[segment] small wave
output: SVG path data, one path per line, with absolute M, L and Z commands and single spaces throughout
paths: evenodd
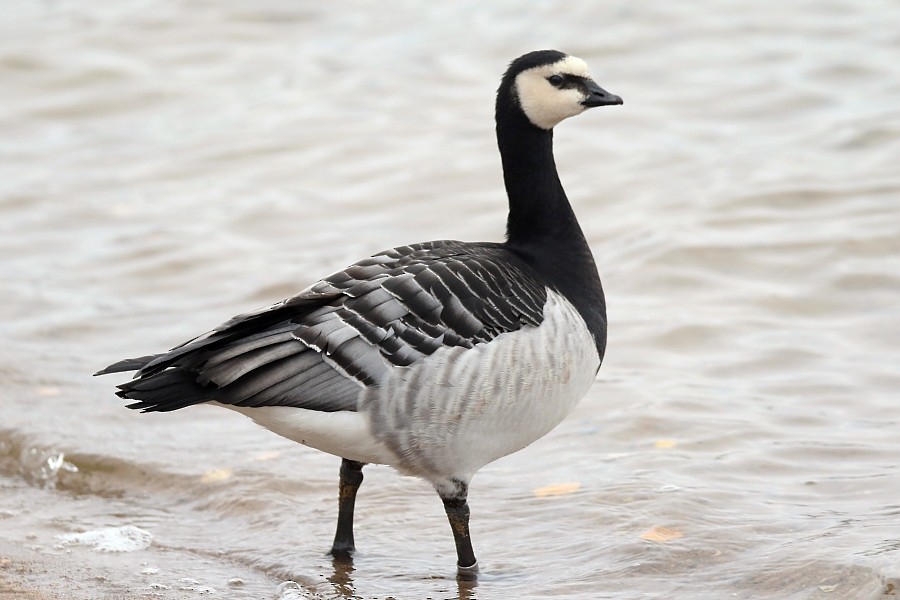
M 32 485 L 49 489 L 55 489 L 59 474 L 65 472 L 74 473 L 78 472 L 78 468 L 73 464 L 65 459 L 65 453 L 51 446 L 30 440 L 25 436 L 6 430 L 0 430 L 0 474 L 6 473 L 11 474 L 16 472 Z

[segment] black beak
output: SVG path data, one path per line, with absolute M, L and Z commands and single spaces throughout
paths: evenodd
M 581 104 L 586 107 L 593 107 L 611 105 L 623 105 L 622 98 L 614 94 L 609 93 L 592 80 L 589 79 L 585 81 L 585 90 L 588 94 L 587 98 Z

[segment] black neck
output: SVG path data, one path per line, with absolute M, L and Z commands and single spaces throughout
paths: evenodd
M 503 115 L 498 115 L 497 136 L 503 167 L 504 179 L 509 201 L 509 214 L 507 224 L 507 241 L 510 246 L 531 245 L 535 243 L 554 243 L 559 240 L 571 240 L 571 236 L 583 237 L 558 175 L 553 154 L 553 131 L 537 128 L 518 110 L 511 110 Z
M 515 103 L 505 105 L 500 101 L 497 108 L 497 134 L 509 204 L 506 246 L 525 260 L 557 291 L 567 297 L 583 317 L 594 336 L 602 360 L 606 339 L 606 311 L 604 295 L 592 254 L 559 179 L 554 159 L 552 130 L 544 130 L 533 125 Z

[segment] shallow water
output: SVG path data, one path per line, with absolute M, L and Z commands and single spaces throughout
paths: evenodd
M 273 1 L 12 2 L 0 30 L 0 587 L 66 598 L 526 598 L 878 598 L 900 588 L 900 303 L 900 75 L 895 3 L 879 0 L 772 2 L 559 2 L 526 9 L 518 2 L 456 3 L 423 10 L 413 2 L 300 5 Z M 124 409 L 111 388 L 118 380 L 88 376 L 112 360 L 168 348 L 236 314 L 288 296 L 322 276 L 382 248 L 434 238 L 500 239 L 506 208 L 491 123 L 493 92 L 506 63 L 521 52 L 553 46 L 587 59 L 600 83 L 625 99 L 625 105 L 593 111 L 557 128 L 557 159 L 565 185 L 596 254 L 608 296 L 611 327 L 608 357 L 589 396 L 558 429 L 531 447 L 485 468 L 471 486 L 472 531 L 483 574 L 477 585 L 455 583 L 453 542 L 440 503 L 427 484 L 370 466 L 359 497 L 355 568 L 336 566 L 324 555 L 333 534 L 338 459 L 286 442 L 229 412 L 203 406 L 164 415 L 141 415 Z

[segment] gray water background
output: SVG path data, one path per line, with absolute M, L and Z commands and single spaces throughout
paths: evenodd
M 887 0 L 489 3 L 311 3 L 186 0 L 15 0 L 4 4 L 0 34 L 0 583 L 51 598 L 581 598 L 875 598 L 894 593 L 900 576 L 900 50 L 900 7 Z M 117 378 L 92 379 L 89 374 L 113 360 L 169 348 L 235 314 L 280 300 L 330 272 L 383 248 L 430 239 L 500 240 L 506 208 L 492 122 L 493 91 L 509 59 L 546 46 L 584 57 L 600 84 L 625 98 L 625 106 L 597 109 L 556 128 L 556 154 L 563 181 L 596 255 L 609 300 L 610 335 L 608 357 L 590 394 L 558 429 L 531 447 L 485 468 L 471 485 L 472 532 L 484 575 L 477 585 L 456 585 L 452 541 L 439 500 L 425 483 L 370 466 L 358 505 L 355 569 L 336 567 L 325 555 L 333 533 L 338 460 L 280 439 L 227 410 L 199 407 L 164 415 L 138 415 L 112 394 Z M 128 552 L 105 552 L 62 536 L 98 531 L 126 543 L 130 531 L 148 532 L 153 542 Z

